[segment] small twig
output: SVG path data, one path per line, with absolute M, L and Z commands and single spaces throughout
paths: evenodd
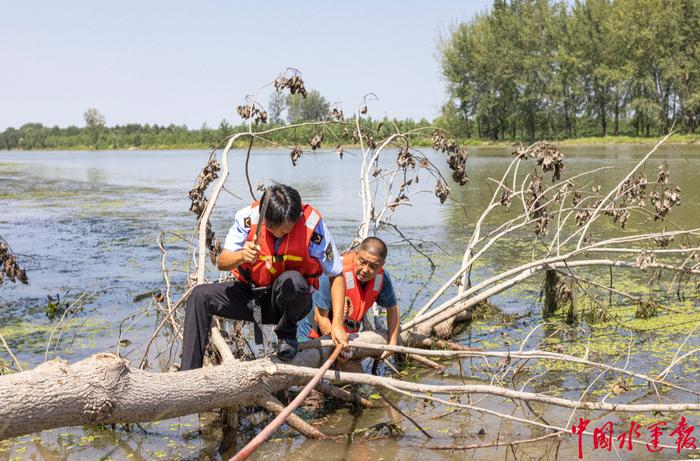
M 5 340 L 2 334 L 0 334 L 0 340 L 2 343 L 4 347 L 12 359 L 14 364 L 18 371 L 23 371 L 23 369 L 20 363 Z
M 377 392 L 388 405 L 399 413 L 407 419 L 421 432 L 428 438 L 431 439 L 434 437 L 431 435 L 423 428 L 411 417 L 403 411 L 389 399 L 386 396 L 383 392 L 377 390 Z

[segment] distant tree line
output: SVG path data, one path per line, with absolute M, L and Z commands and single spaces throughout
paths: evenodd
M 21 150 L 115 149 L 210 148 L 232 133 L 247 131 L 249 127 L 245 124 L 233 125 L 223 119 L 217 128 L 211 128 L 204 124 L 198 129 L 189 129 L 186 125 L 130 124 L 108 127 L 102 114 L 92 107 L 84 113 L 85 126 L 50 127 L 37 123 L 27 123 L 18 128 L 10 127 L 0 133 L 0 150 L 16 149 Z M 311 90 L 306 99 L 296 96 L 275 101 L 274 94 L 269 103 L 270 118 L 268 124 L 257 126 L 253 130 L 261 130 L 293 123 L 324 120 L 330 117 L 330 103 L 315 90 Z M 354 125 L 349 124 L 330 128 L 307 126 L 281 131 L 265 137 L 274 143 L 268 146 L 308 146 L 308 141 L 316 135 L 323 135 L 323 148 L 351 143 Z M 430 127 L 429 120 L 416 121 L 409 119 L 376 121 L 366 118 L 367 124 L 375 126 L 384 137 L 395 131 L 393 123 L 405 132 L 418 127 Z
M 84 113 L 85 127 L 70 126 L 65 128 L 56 126 L 48 127 L 38 123 L 27 123 L 18 128 L 11 127 L 0 133 L 0 149 L 16 149 L 29 150 L 52 149 L 97 149 L 144 148 L 156 148 L 174 146 L 207 146 L 230 133 L 232 127 L 224 120 L 217 129 L 212 129 L 203 124 L 199 130 L 191 130 L 183 125 L 175 125 L 161 126 L 157 124 L 143 124 L 132 123 L 107 127 L 104 116 L 95 108 L 90 108 Z
M 447 81 L 449 97 L 437 122 L 463 136 L 499 140 L 619 135 L 653 136 L 667 133 L 674 124 L 677 131 L 695 133 L 700 115 L 700 0 L 581 0 L 573 1 L 521 0 L 495 0 L 490 10 L 454 27 L 441 42 L 439 49 L 442 71 Z

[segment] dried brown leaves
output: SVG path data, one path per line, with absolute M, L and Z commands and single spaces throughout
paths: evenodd
M 314 136 L 308 140 L 308 142 L 312 150 L 313 151 L 317 151 L 316 150 L 321 148 L 321 144 L 323 140 L 323 135 L 322 133 Z
M 298 147 L 296 147 L 290 152 L 290 156 L 293 166 L 296 166 L 298 161 L 304 152 Z
M 458 146 L 457 141 L 453 138 L 447 138 L 441 130 L 434 130 L 431 135 L 432 145 L 434 150 L 448 154 L 447 164 L 453 172 L 452 175 L 453 180 L 460 185 L 464 185 L 469 182 L 469 178 L 466 172 L 466 163 L 468 156 L 467 148 Z
M 332 119 L 338 122 L 343 122 L 344 120 L 344 115 L 342 110 L 338 106 L 334 105 L 331 110 L 330 114 Z
M 299 72 L 293 69 L 288 69 L 288 73 L 290 70 L 293 74 L 291 76 L 281 75 L 274 81 L 274 86 L 277 91 L 281 91 L 285 89 L 289 89 L 290 93 L 293 94 L 299 93 L 306 99 L 307 93 L 304 82 Z
M 205 191 L 211 182 L 218 178 L 218 171 L 220 171 L 220 165 L 216 158 L 211 158 L 197 178 L 194 187 L 188 194 L 191 200 L 190 212 L 191 211 L 196 214 L 198 218 L 200 217 L 206 207 L 207 200 L 204 194 Z
M 681 189 L 677 186 L 671 186 L 673 187 L 664 188 L 662 194 L 655 192 L 651 192 L 649 196 L 651 202 L 655 209 L 655 220 L 662 219 L 669 214 L 674 206 L 680 205 L 680 198 Z
M 359 132 L 357 128 L 355 128 L 352 133 L 352 139 L 353 143 L 357 144 L 361 138 L 365 140 L 369 149 L 373 150 L 377 148 L 377 143 L 373 136 L 368 133 L 366 127 L 361 127 Z
M 635 264 L 636 267 L 643 271 L 646 271 L 648 267 L 656 262 L 656 258 L 654 253 L 643 249 L 636 259 Z
M 268 120 L 268 113 L 264 110 L 260 104 L 256 102 L 253 95 L 248 95 L 242 104 L 236 107 L 237 112 L 240 117 L 246 120 L 253 118 L 257 126 L 259 123 L 266 124 Z
M 24 284 L 28 284 L 28 278 L 24 269 L 20 268 L 15 254 L 11 253 L 9 246 L 0 236 L 0 284 L 2 284 L 6 276 L 9 281 L 16 283 L 18 281 Z
M 552 144 L 542 141 L 540 141 L 525 149 L 522 145 L 512 153 L 522 160 L 529 158 L 535 158 L 538 165 L 542 167 L 543 172 L 553 171 L 552 181 L 559 180 L 564 169 L 563 154 L 557 147 Z
M 646 202 L 646 195 L 645 191 L 647 183 L 647 178 L 642 174 L 630 178 L 622 184 L 621 191 L 621 196 L 624 203 L 630 205 L 638 204 L 640 206 L 644 206 Z
M 538 142 L 533 148 L 537 160 L 537 164 L 542 167 L 543 172 L 553 171 L 552 181 L 559 180 L 564 167 L 563 159 L 564 157 L 561 151 L 551 144 L 543 142 Z
M 535 221 L 535 233 L 539 236 L 544 236 L 547 234 L 550 217 L 547 210 L 540 201 L 544 193 L 543 178 L 536 173 L 535 173 L 528 185 L 528 190 L 529 194 L 526 200 L 526 204 L 528 216 Z
M 674 240 L 674 236 L 672 235 L 661 235 L 661 236 L 653 238 L 653 240 L 658 247 L 665 248 Z M 664 232 L 665 234 L 666 230 L 664 227 Z
M 503 191 L 502 193 L 499 201 L 501 206 L 506 207 L 508 211 L 509 210 L 512 203 L 512 199 L 513 195 L 511 190 L 506 187 Z
M 218 178 L 218 171 L 220 171 L 220 165 L 216 158 L 211 158 L 198 177 L 195 183 L 195 187 L 188 194 L 191 200 L 190 211 L 196 214 L 199 220 L 206 207 L 208 202 L 204 194 L 209 184 Z M 215 238 L 214 232 L 212 231 L 210 223 L 207 220 L 206 235 L 206 245 L 210 252 L 210 257 L 213 264 L 216 264 L 216 259 L 221 252 L 222 248 L 219 240 Z
M 663 163 L 660 163 L 658 167 L 657 183 L 661 185 L 663 185 L 668 184 L 669 178 L 669 173 L 667 165 Z
M 415 168 L 416 163 L 414 157 L 411 153 L 408 147 L 403 147 L 399 150 L 396 161 L 399 167 L 404 169 L 411 168 Z
M 439 199 L 441 204 L 443 204 L 446 200 L 449 195 L 450 191 L 449 187 L 442 181 L 438 179 L 436 183 L 435 190 L 435 194 L 438 198 Z
M 206 233 L 206 245 L 209 250 L 210 259 L 212 264 L 216 264 L 217 259 L 222 250 L 221 244 L 219 240 L 215 238 L 215 234 L 211 228 L 210 222 L 207 222 Z

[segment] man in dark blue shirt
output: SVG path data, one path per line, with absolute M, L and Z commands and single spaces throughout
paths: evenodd
M 352 252 L 343 256 L 343 265 L 344 279 L 346 283 L 346 311 L 349 300 L 354 299 L 355 308 L 359 308 L 358 304 L 374 302 L 381 308 L 386 309 L 387 315 L 388 339 L 390 345 L 396 345 L 399 337 L 400 317 L 396 295 L 388 271 L 383 269 L 386 258 L 387 250 L 386 246 L 381 239 L 374 237 L 368 237 L 361 244 L 356 253 Z M 325 275 L 320 278 L 319 289 L 312 294 L 314 309 L 298 323 L 297 338 L 299 342 L 309 340 L 312 334 L 326 335 L 330 333 L 332 325 L 330 313 L 331 309 L 331 286 L 329 278 Z M 346 330 L 348 327 L 348 312 L 344 312 Z M 387 351 L 382 354 L 382 360 L 392 354 Z M 366 305 L 367 311 L 372 306 Z M 366 311 L 361 314 L 366 316 Z

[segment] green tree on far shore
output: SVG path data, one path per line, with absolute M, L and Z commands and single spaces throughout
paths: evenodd
M 539 138 L 557 139 L 580 136 L 634 135 L 639 136 L 664 135 L 674 126 L 681 132 L 695 133 L 700 117 L 700 3 L 696 0 L 578 0 L 574 1 L 520 0 L 495 0 L 491 9 L 455 26 L 439 45 L 438 51 L 443 74 L 447 82 L 449 104 L 444 105 L 440 120 L 448 125 L 447 118 L 454 117 L 465 127 L 456 136 L 498 140 L 533 140 Z
M 305 98 L 299 94 L 289 94 L 286 101 L 287 119 L 288 123 L 294 123 L 325 120 L 329 117 L 330 105 L 328 101 L 316 90 L 309 90 Z
M 84 120 L 89 134 L 92 142 L 90 143 L 94 146 L 97 146 L 99 143 L 99 139 L 101 134 L 104 130 L 106 123 L 104 116 L 95 108 L 89 108 L 83 115 Z

